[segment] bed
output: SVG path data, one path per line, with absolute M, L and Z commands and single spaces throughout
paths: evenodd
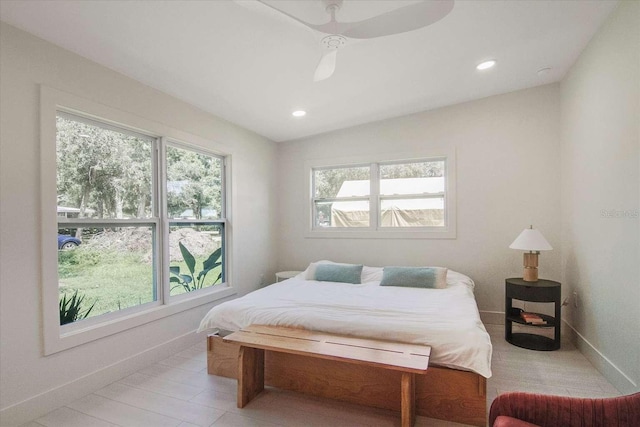
M 363 267 L 361 284 L 310 280 L 313 276 L 312 269 L 319 264 L 313 262 L 306 271 L 293 278 L 274 284 L 212 308 L 202 321 L 199 330 L 217 332 L 208 337 L 208 374 L 236 377 L 238 346 L 222 341 L 223 334 L 254 324 L 295 327 L 330 333 L 432 346 L 429 371 L 416 383 L 416 407 L 419 415 L 476 425 L 486 425 L 486 379 L 491 376 L 491 344 L 489 336 L 480 319 L 473 293 L 474 283 L 468 276 L 445 269 L 446 287 L 439 289 L 387 286 L 381 286 L 382 268 Z M 383 373 L 369 369 L 353 370 L 334 361 L 320 361 L 310 364 L 298 356 L 275 354 L 266 356 L 265 383 L 281 388 L 377 407 L 398 410 L 401 403 L 388 397 L 400 395 L 392 389 L 397 382 L 393 372 Z

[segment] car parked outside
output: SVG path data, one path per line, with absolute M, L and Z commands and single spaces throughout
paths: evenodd
M 65 250 L 72 249 L 76 247 L 81 244 L 80 240 L 74 237 L 66 235 L 62 235 L 58 234 L 58 249 L 61 250 Z

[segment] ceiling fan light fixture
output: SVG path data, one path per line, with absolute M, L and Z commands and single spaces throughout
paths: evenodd
M 297 117 L 303 117 L 307 114 L 306 111 L 302 110 L 297 110 L 292 112 L 292 116 Z
M 476 66 L 476 69 L 480 71 L 489 69 L 495 66 L 496 65 L 496 61 L 494 60 L 488 60 L 481 63 Z
M 337 49 L 343 47 L 346 43 L 346 38 L 340 35 L 335 34 L 329 35 L 322 38 L 321 43 L 326 49 Z

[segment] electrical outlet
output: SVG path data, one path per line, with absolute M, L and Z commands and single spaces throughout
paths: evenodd
M 573 306 L 576 308 L 578 308 L 578 293 L 579 292 L 575 291 L 573 293 Z

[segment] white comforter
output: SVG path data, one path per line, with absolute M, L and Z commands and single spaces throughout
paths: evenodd
M 473 280 L 459 273 L 448 271 L 446 289 L 425 289 L 379 286 L 379 281 L 355 285 L 351 284 L 303 280 L 303 275 L 271 285 L 234 300 L 216 306 L 210 310 L 202 321 L 198 330 L 216 329 L 235 331 L 252 324 L 278 325 L 394 341 L 430 345 L 432 349 L 430 364 L 473 371 L 487 378 L 491 377 L 491 363 L 492 347 L 489 336 L 480 319 L 473 293 Z

